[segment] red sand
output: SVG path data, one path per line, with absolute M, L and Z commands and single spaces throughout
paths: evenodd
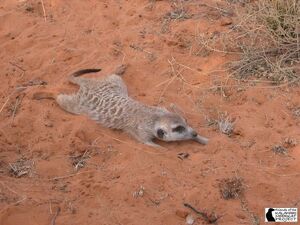
M 229 59 L 227 55 L 214 53 L 197 57 L 197 45 L 195 37 L 202 32 L 223 31 L 227 29 L 225 21 L 229 19 L 221 15 L 219 11 L 195 1 L 182 1 L 188 11 L 194 17 L 181 20 L 172 19 L 168 27 L 164 16 L 173 10 L 171 1 L 73 0 L 44 0 L 46 16 L 45 22 L 41 1 L 13 0 L 2 0 L 0 6 L 0 64 L 1 68 L 0 131 L 1 150 L 0 155 L 0 225 L 93 224 L 110 225 L 185 224 L 185 220 L 176 214 L 177 210 L 191 211 L 183 207 L 183 203 L 188 203 L 198 209 L 223 215 L 218 224 L 255 224 L 254 216 L 264 222 L 264 207 L 297 207 L 300 203 L 300 150 L 299 145 L 290 148 L 287 156 L 275 154 L 271 150 L 272 146 L 282 143 L 285 138 L 300 140 L 299 124 L 300 119 L 293 115 L 293 109 L 300 106 L 299 90 L 295 88 L 263 88 L 262 85 L 239 90 L 235 88 L 225 91 L 227 97 L 208 89 L 227 76 L 225 72 L 213 73 L 209 72 L 222 69 L 222 65 Z M 102 72 L 94 75 L 100 77 L 111 72 L 122 63 L 130 65 L 124 76 L 130 95 L 144 103 L 169 107 L 172 102 L 184 112 L 187 119 L 202 135 L 210 138 L 210 142 L 206 147 L 193 142 L 171 143 L 160 143 L 167 149 L 156 149 L 142 145 L 124 133 L 104 128 L 84 116 L 74 116 L 63 111 L 51 100 L 36 101 L 31 99 L 33 93 L 43 87 L 30 86 L 21 93 L 13 93 L 16 87 L 25 85 L 34 78 L 48 82 L 46 89 L 54 89 L 58 91 L 71 91 L 77 88 L 68 83 L 66 78 L 70 73 L 83 68 L 102 68 Z M 245 193 L 242 199 L 223 200 L 218 187 L 220 180 L 236 176 L 241 177 L 245 185 Z M 206 118 L 214 118 L 218 112 L 227 112 L 235 121 L 235 135 L 229 137 L 207 124 Z M 22 157 L 30 160 L 31 168 L 29 173 L 17 178 L 9 174 L 9 163 L 13 163 Z M 71 157 L 86 152 L 89 156 L 84 167 L 75 172 Z M 183 79 L 194 86 L 187 85 L 182 79 L 176 79 L 169 84 L 163 82 L 171 78 L 171 63 Z M 181 160 L 176 155 L 182 151 L 190 154 L 189 158 Z M 224 1 L 200 1 L 212 5 L 225 3 Z M 207 224 L 200 217 L 194 224 Z M 140 197 L 134 193 L 144 188 Z M 55 219 L 58 208 L 62 209 Z M 17 102 L 21 105 L 14 111 Z

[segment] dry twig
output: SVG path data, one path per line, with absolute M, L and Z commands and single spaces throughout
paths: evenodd
M 45 22 L 47 22 L 47 18 L 46 13 L 44 2 L 43 0 L 40 0 L 42 5 L 43 13 L 44 18 Z

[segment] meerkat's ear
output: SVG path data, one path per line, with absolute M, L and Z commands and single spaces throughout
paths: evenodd
M 161 139 L 163 139 L 165 134 L 165 131 L 161 129 L 158 129 L 157 132 L 157 137 Z
M 180 116 L 185 117 L 185 115 L 184 111 L 179 108 L 176 104 L 172 103 L 171 102 L 170 107 L 171 111 L 175 113 Z

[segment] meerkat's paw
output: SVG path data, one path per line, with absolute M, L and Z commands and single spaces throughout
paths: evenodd
M 149 146 L 151 146 L 157 148 L 165 148 L 151 141 L 148 141 L 143 143 Z
M 60 107 L 66 111 L 71 113 L 74 114 L 81 114 L 82 112 L 81 108 L 76 95 L 74 94 L 69 95 L 65 94 L 59 94 L 56 99 L 56 101 Z
M 119 76 L 123 75 L 128 67 L 128 65 L 127 64 L 124 64 L 120 65 L 115 69 L 114 74 L 119 75 Z

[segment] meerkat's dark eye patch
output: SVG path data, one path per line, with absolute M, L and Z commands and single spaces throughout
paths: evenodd
M 158 129 L 157 131 L 157 135 L 160 139 L 164 139 L 163 138 L 165 134 L 165 133 L 162 129 Z
M 173 132 L 176 132 L 181 133 L 185 131 L 187 129 L 185 127 L 180 125 L 181 126 L 178 126 L 172 129 Z

